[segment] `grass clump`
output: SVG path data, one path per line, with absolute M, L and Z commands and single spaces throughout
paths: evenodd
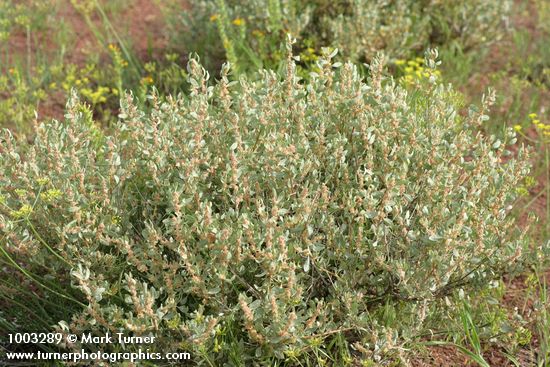
M 525 260 L 526 244 L 509 213 L 518 183 L 528 171 L 523 148 L 516 158 L 507 157 L 506 147 L 516 141 L 512 128 L 502 141 L 475 131 L 487 118 L 491 94 L 465 118 L 455 112 L 453 89 L 437 83 L 435 51 L 427 53 L 424 85 L 408 89 L 384 75 L 384 57 L 376 57 L 370 67 L 370 78 L 363 80 L 355 65 L 334 63 L 327 49 L 307 82 L 299 79 L 292 56 L 287 56 L 284 74 L 264 70 L 258 78 L 229 82 L 229 68 L 223 67 L 220 82 L 210 86 L 208 73 L 193 59 L 188 63 L 190 95 L 162 100 L 155 94 L 150 95 L 151 112 L 143 113 L 129 94 L 122 100 L 119 122 L 110 134 L 99 132 L 84 106 L 72 98 L 64 121 L 39 125 L 33 145 L 18 142 L 5 130 L 0 150 L 0 230 L 3 238 L 2 277 L 13 286 L 0 289 L 3 304 L 36 304 L 38 299 L 48 300 L 32 316 L 20 307 L 6 307 L 0 316 L 3 325 L 20 331 L 34 328 L 39 321 L 73 333 L 110 331 L 158 337 L 151 349 L 193 351 L 196 360 L 204 363 L 250 365 L 251 361 L 292 365 L 301 363 L 347 365 L 357 356 L 369 363 L 407 358 L 401 346 L 426 332 L 432 317 L 444 309 L 461 309 L 460 290 L 486 289 L 491 281 Z M 67 303 L 62 316 L 57 302 Z

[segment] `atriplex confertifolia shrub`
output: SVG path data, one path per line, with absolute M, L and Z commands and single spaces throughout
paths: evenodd
M 481 288 L 523 258 L 523 234 L 517 233 L 509 211 L 518 181 L 527 171 L 523 148 L 515 158 L 505 158 L 507 145 L 515 143 L 515 132 L 509 130 L 504 141 L 482 135 L 474 128 L 485 121 L 491 95 L 465 118 L 456 113 L 453 88 L 438 83 L 435 73 L 419 88 L 407 90 L 383 75 L 383 56 L 371 63 L 369 80 L 363 81 L 353 64 L 332 63 L 332 54 L 323 57 L 307 83 L 297 78 L 292 57 L 288 57 L 286 76 L 263 70 L 259 79 L 229 82 L 225 66 L 219 83 L 209 86 L 208 75 L 194 59 L 189 64 L 191 94 L 161 101 L 156 95 L 151 95 L 152 112 L 142 113 L 129 96 L 121 101 L 120 121 L 111 134 L 104 134 L 93 125 L 89 111 L 74 98 L 69 103 L 65 121 L 39 125 L 32 145 L 19 142 L 4 130 L 0 147 L 0 230 L 2 234 L 2 281 L 0 321 L 16 329 L 46 327 L 50 321 L 75 334 L 87 331 L 153 334 L 159 338 L 152 348 L 160 350 L 187 349 L 216 364 L 235 358 L 306 358 L 314 348 L 329 348 L 344 335 L 359 351 L 379 357 L 398 349 L 401 342 L 421 332 L 432 309 L 453 306 L 455 290 Z M 425 62 L 433 72 L 437 53 L 431 50 Z M 60 312 L 58 304 L 67 304 L 66 312 Z M 22 306 L 40 304 L 40 310 Z

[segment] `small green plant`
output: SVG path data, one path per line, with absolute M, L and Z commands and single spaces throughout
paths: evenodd
M 470 309 L 467 303 L 464 303 L 460 315 L 461 320 L 466 342 L 468 343 L 469 347 L 454 343 L 442 341 L 433 341 L 425 343 L 426 345 L 445 346 L 451 346 L 459 350 L 463 354 L 467 356 L 481 367 L 491 367 L 488 362 L 484 359 L 482 351 L 481 342 L 477 328 L 473 321 Z
M 441 77 L 441 73 L 438 69 L 434 71 L 428 70 L 424 67 L 424 59 L 419 57 L 410 60 L 398 59 L 393 62 L 397 68 L 397 76 L 402 78 L 401 79 L 405 86 L 422 85 L 422 83 L 429 82 L 429 77 Z
M 533 313 L 532 320 L 534 332 L 538 340 L 538 346 L 537 350 L 533 351 L 533 364 L 538 367 L 547 366 L 550 361 L 550 296 L 548 292 L 546 276 L 544 271 L 547 267 L 548 256 L 542 257 L 532 273 L 527 277 L 528 293 L 528 299 L 533 302 Z M 550 242 L 546 244 L 546 249 L 549 249 Z
M 0 75 L 0 89 L 4 92 L 0 92 L 0 125 L 8 126 L 12 128 L 25 129 L 34 118 L 39 105 L 45 100 L 47 95 L 45 90 L 37 85 L 40 82 L 34 77 L 31 86 L 19 68 L 10 68 L 6 75 Z
M 7 0 L 0 3 L 0 126 L 8 126 L 15 129 L 25 129 L 34 118 L 39 105 L 46 99 L 46 89 L 44 83 L 45 76 L 44 69 L 35 67 L 41 53 L 35 49 L 35 45 L 32 41 L 33 36 L 36 32 L 41 31 L 47 27 L 48 23 L 47 15 L 53 5 L 54 0 L 40 1 L 31 0 L 24 3 Z M 22 37 L 24 41 L 24 55 L 15 55 L 10 48 L 10 39 L 16 35 Z
M 550 362 L 550 309 L 549 305 L 550 299 L 548 292 L 547 283 L 544 277 L 543 280 L 539 281 L 539 288 L 538 292 L 539 296 L 536 306 L 537 316 L 537 331 L 539 338 L 540 346 L 537 355 L 537 365 L 540 367 L 548 365 Z

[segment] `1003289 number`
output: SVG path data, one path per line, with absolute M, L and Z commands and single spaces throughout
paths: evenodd
M 8 336 L 8 342 L 11 344 L 30 344 L 28 343 L 37 344 L 60 344 L 63 339 L 63 334 L 59 333 L 17 333 L 11 334 L 11 332 Z

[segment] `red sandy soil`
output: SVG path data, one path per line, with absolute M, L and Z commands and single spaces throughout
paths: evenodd
M 128 6 L 117 14 L 115 19 L 110 19 L 113 26 L 125 41 L 130 40 L 137 57 L 148 56 L 148 48 L 152 46 L 153 52 L 165 49 L 167 40 L 164 31 L 165 24 L 160 10 L 155 1 L 147 0 L 133 0 L 128 2 Z M 57 22 L 63 21 L 67 23 L 75 41 L 70 50 L 66 54 L 66 62 L 82 65 L 86 62 L 87 55 L 105 47 L 105 45 L 99 45 L 94 35 L 86 23 L 83 16 L 75 9 L 70 0 L 56 0 L 58 13 L 54 15 Z M 54 43 L 47 29 L 43 32 L 32 32 L 31 49 L 39 48 L 43 50 L 58 48 Z M 8 42 L 8 46 L 12 54 L 26 55 L 27 47 L 26 34 L 22 31 L 13 33 Z M 91 17 L 96 25 L 101 26 L 101 20 L 97 12 L 92 12 Z M 107 0 L 101 2 L 107 4 Z

